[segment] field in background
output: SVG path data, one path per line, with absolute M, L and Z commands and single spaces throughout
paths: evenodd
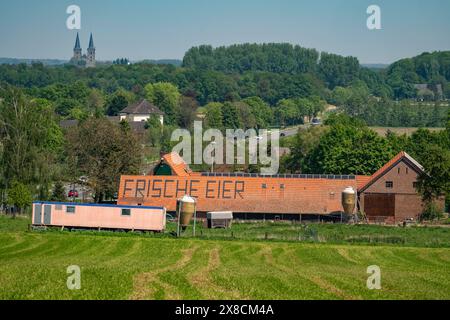
M 419 129 L 420 128 L 408 127 L 370 127 L 370 130 L 371 129 L 381 136 L 386 136 L 386 133 L 389 131 L 393 132 L 399 135 L 401 135 L 405 134 L 409 136 Z M 433 132 L 445 130 L 445 128 L 433 128 L 429 127 L 431 128 L 425 128 Z
M 183 238 L 175 239 L 169 236 L 87 232 L 26 232 L 27 219 L 14 220 L 0 215 L 0 299 L 450 299 L 450 250 L 448 246 L 439 248 L 409 247 L 402 244 L 380 245 L 360 245 L 271 241 L 239 240 L 231 241 Z M 370 290 L 366 289 L 367 269 L 371 265 L 379 265 L 382 273 L 382 290 Z M 81 266 L 81 290 L 69 291 L 66 286 L 67 275 L 66 268 L 71 265 Z M 387 227 L 383 229 L 415 234 L 416 242 L 422 241 L 418 234 L 433 231 L 436 237 L 448 243 L 448 229 L 442 229 L 439 234 L 437 229 L 419 230 Z M 349 226 L 340 226 L 343 234 L 353 234 Z M 237 231 L 246 226 L 234 225 L 233 230 Z M 353 229 L 366 234 L 369 230 Z M 208 230 L 212 232 L 226 232 L 222 230 Z

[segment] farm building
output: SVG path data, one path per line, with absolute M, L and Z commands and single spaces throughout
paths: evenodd
M 197 199 L 197 210 L 201 213 L 216 211 L 232 211 L 235 218 L 260 219 L 264 218 L 297 219 L 304 215 L 329 216 L 344 212 L 341 199 L 343 190 L 350 187 L 358 191 L 360 210 L 366 212 L 370 220 L 393 222 L 409 218 L 417 219 L 422 210 L 422 204 L 414 186 L 417 176 L 423 169 L 417 162 L 403 151 L 372 176 L 301 174 L 285 174 L 269 176 L 239 173 L 203 173 L 193 172 L 177 153 L 166 154 L 154 171 L 154 175 L 146 176 L 121 176 L 118 204 L 125 205 L 163 206 L 169 211 L 176 211 L 176 200 L 187 193 Z
M 165 208 L 161 207 L 139 206 L 124 206 L 105 204 L 68 203 L 58 202 L 34 202 L 32 209 L 32 224 L 35 226 L 52 226 L 82 228 L 109 229 L 137 230 L 148 231 L 161 231 L 165 229 L 166 217 L 166 213 Z
M 421 196 L 416 192 L 416 185 L 418 176 L 424 172 L 422 167 L 418 162 L 405 152 L 401 152 L 371 176 L 369 180 L 364 185 L 359 188 L 359 197 L 360 205 L 370 221 L 379 221 L 393 223 L 410 219 L 416 220 L 420 215 L 423 209 Z M 443 209 L 444 205 L 444 199 L 436 203 Z

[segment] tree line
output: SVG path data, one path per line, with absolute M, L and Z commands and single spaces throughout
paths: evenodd
M 380 136 L 369 128 L 364 121 L 342 114 L 334 114 L 327 119 L 324 127 L 312 127 L 306 130 L 301 130 L 289 145 L 292 150 L 291 154 L 282 159 L 282 171 L 288 173 L 371 175 L 401 151 L 405 151 L 424 166 L 425 173 L 419 176 L 418 189 L 427 205 L 432 206 L 432 201 L 445 194 L 450 201 L 450 111 L 446 118 L 446 130 L 435 132 L 425 129 L 419 129 L 409 136 L 396 134 L 389 131 L 385 137 Z

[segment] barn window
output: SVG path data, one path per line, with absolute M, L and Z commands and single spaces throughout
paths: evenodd
M 408 168 L 406 168 L 406 174 L 408 174 Z
M 329 197 L 330 201 L 331 200 L 335 199 L 335 193 L 334 192 L 330 192 Z
M 267 186 L 264 182 L 264 184 L 262 184 L 262 188 L 265 189 L 267 188 Z
M 130 216 L 131 214 L 131 210 L 129 209 L 122 209 L 121 211 L 121 215 L 124 216 Z
M 393 182 L 391 181 L 386 181 L 386 188 L 393 188 Z
M 413 188 L 417 189 L 418 185 L 418 184 L 417 180 L 416 182 L 413 182 Z
M 66 209 L 66 213 L 75 213 L 75 211 L 76 207 L 74 206 L 67 206 Z
M 280 189 L 285 189 L 285 185 L 284 184 L 280 184 Z
M 398 170 L 398 174 L 400 174 L 401 168 L 399 166 Z

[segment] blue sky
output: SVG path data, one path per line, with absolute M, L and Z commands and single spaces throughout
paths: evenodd
M 400 58 L 414 56 L 425 51 L 450 50 L 450 0 L 228 0 L 69 0 L 0 0 L 0 57 L 33 58 L 53 58 L 68 59 L 72 54 L 76 31 L 66 29 L 66 9 L 71 3 L 81 7 L 82 19 L 80 35 L 83 52 L 88 45 L 89 33 L 93 31 L 98 60 L 108 60 L 123 56 L 134 60 L 147 59 L 182 58 L 186 50 L 195 45 L 206 44 L 217 46 L 240 43 L 286 42 L 333 53 L 356 56 L 363 63 L 390 63 Z M 382 15 L 382 30 L 369 31 L 366 26 L 366 8 L 372 4 L 380 5 Z

